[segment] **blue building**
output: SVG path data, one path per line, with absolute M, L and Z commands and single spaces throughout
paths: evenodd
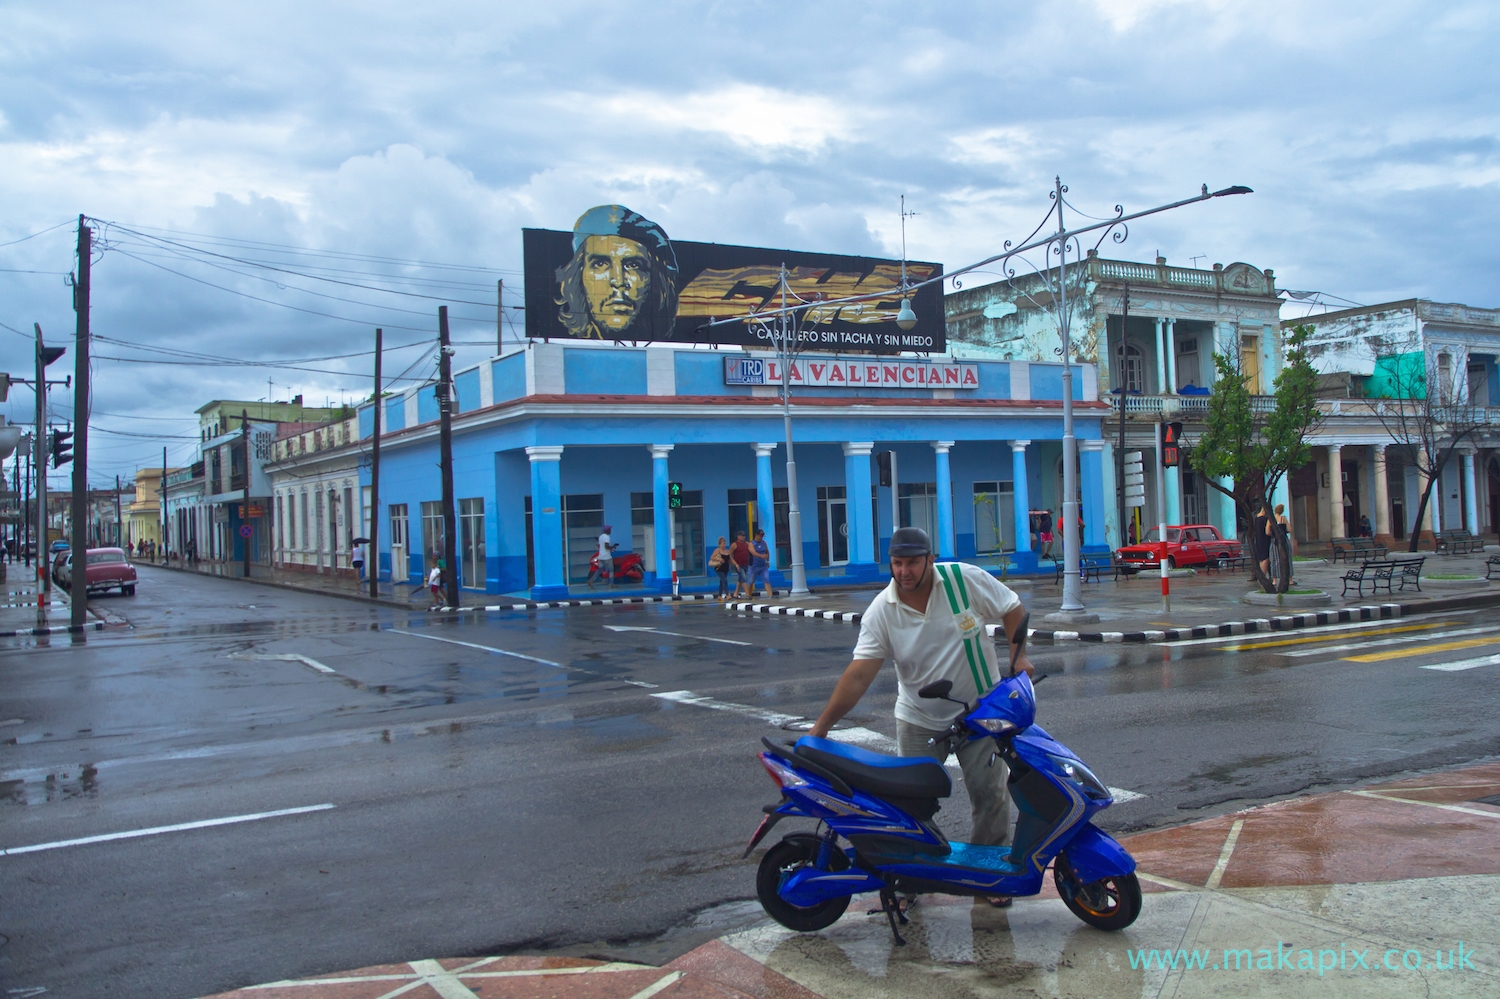
M 945 557 L 1008 560 L 1012 572 L 1035 572 L 1038 564 L 1028 511 L 1061 508 L 1062 366 L 1014 360 L 803 355 L 794 371 L 792 422 L 803 537 L 790 538 L 779 369 L 766 353 L 679 345 L 629 347 L 606 343 L 533 341 L 455 374 L 454 469 L 460 578 L 464 589 L 555 599 L 584 582 L 600 530 L 610 524 L 620 553 L 635 551 L 645 562 L 647 588 L 667 590 L 674 520 L 679 578 L 687 590 L 714 586 L 707 558 L 720 537 L 761 525 L 774 540 L 774 569 L 784 574 L 798 543 L 812 586 L 877 579 L 894 520 L 927 528 Z M 429 384 L 383 399 L 380 572 L 418 582 L 443 545 L 436 386 Z M 1074 378 L 1085 550 L 1105 549 L 1106 489 L 1101 422 L 1109 407 L 1099 402 L 1095 366 L 1081 365 Z M 897 453 L 897 488 L 879 487 L 875 454 L 886 449 Z M 368 403 L 359 413 L 360 448 L 368 449 L 374 414 Z M 667 484 L 683 483 L 682 508 L 668 513 Z

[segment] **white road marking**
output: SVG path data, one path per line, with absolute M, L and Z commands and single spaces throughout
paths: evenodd
M 1346 651 L 1425 641 L 1433 639 L 1500 631 L 1498 627 L 1477 627 L 1473 628 L 1433 632 L 1426 632 L 1394 638 L 1290 651 L 1278 653 L 1290 657 L 1305 657 L 1326 653 Z
M 183 823 L 32 845 L 0 849 L 0 856 L 8 856 L 125 839 L 263 820 L 273 818 L 329 810 L 337 807 L 330 802 L 317 805 L 307 806 Z
M 1200 645 L 1223 642 L 1252 642 L 1271 637 L 1282 636 L 1290 637 L 1329 632 L 1348 632 L 1356 634 L 1361 630 L 1378 627 L 1387 627 L 1404 622 L 1421 624 L 1421 618 L 1381 618 L 1360 622 L 1345 622 L 1320 626 L 1280 630 L 1260 631 L 1235 635 L 1182 640 L 1170 642 L 1163 641 L 1149 644 L 1168 646 L 1183 646 Z
M 532 656 L 493 647 L 432 635 L 410 632 L 399 629 L 391 628 L 392 633 L 451 644 L 524 660 L 559 669 L 568 670 L 641 687 L 655 689 L 658 685 L 611 675 L 573 666 L 569 666 Z
M 1419 668 L 1438 671 L 1459 671 L 1486 666 L 1500 664 L 1500 655 L 1492 655 L 1444 663 L 1424 665 Z
M 714 642 L 748 647 L 754 644 L 748 642 L 703 636 L 693 635 L 662 630 L 654 627 L 605 625 L 606 629 L 616 632 L 639 632 L 652 633 L 701 641 Z
M 683 976 L 683 972 L 673 971 L 661 979 L 632 995 L 629 999 L 649 999 L 676 982 Z
M 1224 843 L 1219 857 L 1205 885 L 1207 890 L 1215 890 L 1219 888 L 1236 843 L 1244 824 L 1244 819 L 1236 819 L 1233 823 Z
M 337 675 L 336 671 L 317 661 L 299 654 L 258 654 L 252 657 L 257 660 L 270 661 L 293 661 L 302 663 L 321 673 Z
M 654 693 L 650 696 L 669 701 L 729 712 L 757 719 L 778 727 L 802 720 L 801 716 L 785 714 L 751 706 L 720 701 L 712 698 L 695 694 L 687 690 Z
M 1500 812 L 1486 811 L 1460 805 L 1403 798 L 1371 791 L 1361 790 L 1352 790 L 1344 793 L 1376 800 L 1403 803 L 1428 807 L 1494 819 L 1500 819 Z
M 806 731 L 812 722 L 799 716 L 788 715 L 751 706 L 722 701 L 684 690 L 653 694 L 652 696 L 676 702 L 733 713 L 762 720 L 778 727 Z M 888 755 L 899 755 L 897 740 L 859 725 L 833 730 L 830 735 L 834 740 L 855 745 Z M 1110 787 L 1109 791 L 1117 804 L 1146 797 L 1145 795 L 1128 790 Z M 961 768 L 955 755 L 951 754 L 943 765 L 961 775 Z
M 461 982 L 457 975 L 447 970 L 434 958 L 409 962 L 409 967 L 422 977 L 414 986 L 424 984 L 444 999 L 477 999 L 477 995 Z

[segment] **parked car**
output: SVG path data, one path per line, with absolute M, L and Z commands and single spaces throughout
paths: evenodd
M 134 596 L 137 583 L 137 572 L 121 548 L 101 548 L 87 550 L 86 584 L 89 593 L 119 588 L 124 595 Z M 65 561 L 58 571 L 58 585 L 71 590 L 71 576 L 73 569 L 72 555 L 64 553 Z
M 1121 547 L 1115 555 L 1122 571 L 1133 573 L 1149 568 L 1159 568 L 1163 557 L 1169 568 L 1214 564 L 1243 556 L 1243 547 L 1240 541 L 1223 538 L 1214 526 L 1201 524 L 1166 526 L 1166 540 L 1161 539 L 1158 528 L 1151 528 L 1140 543 Z
M 62 571 L 70 556 L 69 551 L 66 547 L 60 550 L 54 549 L 51 553 L 51 562 L 50 573 L 54 585 L 62 585 Z

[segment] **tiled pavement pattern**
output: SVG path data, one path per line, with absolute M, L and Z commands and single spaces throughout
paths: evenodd
M 883 921 L 858 900 L 838 923 L 819 934 L 794 934 L 767 920 L 699 947 L 662 968 L 566 958 L 518 957 L 422 961 L 243 989 L 217 999 L 392 999 L 396 996 L 526 999 L 645 999 L 652 996 L 733 999 L 891 999 L 1011 996 L 1087 997 L 1388 996 L 1500 996 L 1500 764 L 1486 764 L 1345 791 L 1305 796 L 1125 839 L 1139 865 L 1146 901 L 1139 921 L 1123 933 L 1102 933 L 1078 922 L 1050 890 L 1002 911 L 965 899 L 925 895 L 914 908 L 906 947 L 895 947 Z M 1239 970 L 1227 966 L 1226 952 L 1251 952 Z M 1186 967 L 1189 954 L 1200 955 L 1204 967 Z

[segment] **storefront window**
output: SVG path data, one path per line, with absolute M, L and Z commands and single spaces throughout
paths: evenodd
M 902 526 L 918 527 L 925 531 L 932 540 L 937 538 L 936 484 L 932 482 L 913 482 L 899 484 L 900 521 Z
M 642 558 L 645 571 L 656 572 L 654 508 L 654 498 L 651 492 L 631 492 L 632 519 L 631 524 L 632 550 Z
M 1006 527 L 1014 523 L 1013 481 L 976 481 L 972 485 L 975 528 L 975 545 L 977 554 L 991 554 L 1014 549 L 1014 542 L 1006 543 Z
M 822 486 L 817 488 L 820 564 L 825 567 L 848 564 L 848 532 L 846 490 L 844 486 Z
M 682 506 L 672 513 L 675 519 L 677 572 L 679 576 L 697 576 L 705 574 L 706 553 L 705 546 L 702 490 L 684 490 L 682 496 Z
M 562 496 L 562 509 L 565 551 L 564 562 L 568 584 L 587 582 L 590 562 L 598 550 L 598 539 L 604 527 L 603 494 L 576 494 Z
M 789 494 L 785 487 L 773 488 L 774 517 L 775 527 L 774 535 L 777 552 L 777 566 L 783 570 L 790 571 L 792 561 L 791 556 L 789 516 Z
M 764 529 L 763 518 L 756 509 L 758 502 L 758 489 L 728 489 L 728 531 L 727 540 L 732 543 L 739 533 L 744 532 L 747 540 L 753 539 L 753 530 L 756 526 Z
M 459 521 L 461 548 L 460 561 L 462 572 L 462 586 L 470 588 L 484 588 L 486 560 L 484 506 L 482 498 L 459 499 Z

